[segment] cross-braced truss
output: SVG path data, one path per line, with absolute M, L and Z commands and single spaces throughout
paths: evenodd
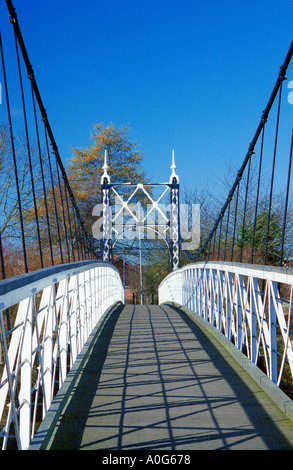
M 293 297 L 293 271 L 289 268 L 272 270 L 268 267 L 247 264 L 222 262 L 203 262 L 187 265 L 166 277 L 159 290 L 159 303 L 171 301 L 187 307 L 212 325 L 234 344 L 238 349 L 246 354 L 250 360 L 256 364 L 261 361 L 268 376 L 275 384 L 280 385 L 285 372 L 293 377 L 293 335 L 291 326 L 291 316 Z
M 179 269 L 180 261 L 179 209 L 179 179 L 175 172 L 174 151 L 172 157 L 172 174 L 168 183 L 147 184 L 141 183 L 134 184 L 128 183 L 111 183 L 108 172 L 107 153 L 105 152 L 104 172 L 101 179 L 103 208 L 103 260 L 110 260 L 113 249 L 118 240 L 122 238 L 131 239 L 137 238 L 142 240 L 147 232 L 147 238 L 152 239 L 158 238 L 164 240 L 167 245 L 170 252 L 171 270 Z M 167 197 L 168 204 L 165 203 Z

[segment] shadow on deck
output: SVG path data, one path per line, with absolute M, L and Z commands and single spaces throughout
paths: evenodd
M 194 450 L 241 449 L 248 450 L 293 449 L 293 423 L 279 408 L 253 379 L 214 337 L 177 308 L 169 306 L 127 306 L 115 309 L 102 327 L 93 336 L 89 347 L 67 383 L 67 396 L 62 388 L 54 401 L 56 410 L 61 403 L 62 409 L 52 426 L 42 425 L 31 446 L 32 451 L 39 448 L 50 450 L 62 449 L 71 450 Z

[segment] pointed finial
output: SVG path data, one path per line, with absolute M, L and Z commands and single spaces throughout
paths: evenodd
M 105 150 L 104 159 L 104 164 L 102 168 L 103 168 L 104 172 L 101 178 L 101 185 L 102 183 L 103 185 L 105 177 L 110 183 L 110 176 L 109 176 L 107 171 L 109 168 L 107 161 L 107 150 Z
M 177 182 L 179 182 L 179 178 L 175 171 L 176 169 L 175 161 L 174 150 L 172 150 L 172 164 L 170 168 L 171 168 L 172 172 L 171 176 L 170 177 L 170 183 L 174 182 L 173 181 L 173 178 L 176 178 L 177 180 Z

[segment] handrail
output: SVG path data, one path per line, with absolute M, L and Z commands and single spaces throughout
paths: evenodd
M 107 309 L 117 302 L 124 302 L 124 291 L 118 269 L 108 262 L 100 261 L 86 261 L 57 266 L 16 277 L 0 282 L 0 324 L 2 355 L 4 360 L 1 367 L 2 373 L 0 384 L 0 408 L 2 448 L 6 449 L 9 444 L 11 434 L 15 434 L 17 449 L 27 449 L 36 430 L 36 426 L 45 416 L 55 395 L 62 384 L 93 329 Z
M 257 277 L 263 279 L 271 279 L 272 277 L 278 282 L 293 283 L 293 268 L 287 267 L 274 266 L 253 264 L 247 263 L 237 262 L 215 261 L 200 261 L 202 262 L 192 263 L 188 264 L 179 269 L 181 271 L 188 270 L 191 266 L 195 265 L 199 267 L 206 267 L 223 270 L 228 269 L 232 272 L 237 272 L 246 275 L 249 271 Z M 164 281 L 174 273 L 170 273 L 170 274 L 166 276 L 160 285 L 164 283 Z
M 86 271 L 91 267 L 104 266 L 109 266 L 110 263 L 99 260 L 89 260 L 85 261 L 64 264 L 45 268 L 3 280 L 0 281 L 0 308 L 7 308 L 11 305 L 14 305 L 16 299 L 23 296 L 22 292 L 18 290 L 27 286 L 34 285 L 34 292 L 36 292 L 54 280 L 57 282 L 68 276 Z M 7 299 L 5 305 L 5 300 L 8 296 L 4 295 L 12 292 L 12 302 L 7 304 Z M 113 266 L 117 271 L 118 272 L 117 268 Z
M 190 309 L 215 327 L 218 331 L 224 335 L 241 351 L 245 353 L 252 362 L 262 367 L 270 379 L 279 386 L 285 381 L 293 383 L 293 333 L 290 328 L 293 292 L 293 268 L 267 266 L 238 263 L 219 262 L 215 261 L 189 264 L 169 274 L 161 283 L 159 287 L 159 303 L 173 302 Z

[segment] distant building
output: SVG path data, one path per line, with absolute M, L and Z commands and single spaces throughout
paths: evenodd
M 139 283 L 139 267 L 128 262 L 118 257 L 113 257 L 113 264 L 118 268 L 121 278 L 123 284 L 125 289 L 125 303 L 132 304 L 137 303 L 139 296 L 140 292 Z

